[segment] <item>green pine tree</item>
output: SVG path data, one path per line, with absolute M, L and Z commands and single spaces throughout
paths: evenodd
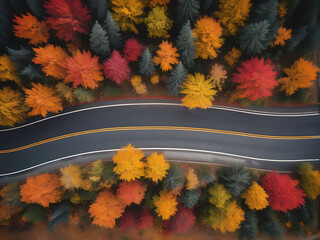
M 181 89 L 181 85 L 183 82 L 187 77 L 187 72 L 185 68 L 181 62 L 179 62 L 170 73 L 168 80 L 166 82 L 167 89 L 170 95 L 177 97 L 179 94 Z
M 199 11 L 200 5 L 199 0 L 178 0 L 178 4 L 176 22 L 181 26 L 183 25 L 189 20 L 191 24 L 193 24 L 198 16 L 199 15 Z
M 71 213 L 70 208 L 67 204 L 63 203 L 60 203 L 54 211 L 51 216 L 48 224 L 48 228 L 49 230 L 53 230 L 59 223 L 68 223 L 69 221 L 69 217 Z
M 263 230 L 264 231 L 272 238 L 281 238 L 283 235 L 283 230 L 280 224 L 274 211 L 270 210 L 272 209 L 268 207 L 266 209 L 262 210 L 259 214 L 259 219 L 258 223 L 259 229 Z
M 307 32 L 307 34 L 305 38 L 301 44 L 301 46 L 304 50 L 308 51 L 312 51 L 320 48 L 320 24 L 319 24 L 312 26 L 308 27 Z
M 91 50 L 100 55 L 105 57 L 106 56 L 107 56 L 110 50 L 108 37 L 106 32 L 97 21 L 96 21 L 92 28 L 92 30 L 90 36 L 90 46 Z
M 179 164 L 171 163 L 170 164 L 170 168 L 168 171 L 167 175 L 164 180 L 163 183 L 166 189 L 170 190 L 174 190 L 180 187 L 182 187 L 183 183 L 183 170 L 180 166 Z
M 32 59 L 34 56 L 34 54 L 32 50 L 25 48 L 22 46 L 19 47 L 21 48 L 17 50 L 7 47 L 8 55 L 10 59 L 15 65 L 18 71 L 22 71 L 26 66 L 30 64 Z
M 107 16 L 104 22 L 104 26 L 107 31 L 108 37 L 111 47 L 115 48 L 116 49 L 120 49 L 122 44 L 122 40 L 119 26 L 113 18 L 110 12 L 111 11 L 107 11 Z
M 29 222 L 33 223 L 33 224 L 44 221 L 46 218 L 46 214 L 43 207 L 41 205 L 35 204 L 29 204 L 31 205 L 27 205 L 27 207 L 23 215 L 24 218 L 26 218 L 26 221 Z
M 302 41 L 303 41 L 307 34 L 307 26 L 304 26 L 300 28 L 293 34 L 292 34 L 291 38 L 286 41 L 286 45 L 285 46 L 287 51 L 294 51 L 294 49 L 298 47 Z
M 148 48 L 146 48 L 142 55 L 142 56 L 139 62 L 139 73 L 143 75 L 148 76 L 153 74 L 155 70 L 155 65 L 152 59 L 152 56 Z
M 94 16 L 96 16 L 99 21 L 103 21 L 105 17 L 107 14 L 108 7 L 107 6 L 107 1 L 105 0 L 88 0 L 88 7 L 91 12 Z
M 256 215 L 255 212 L 248 210 L 245 213 L 245 221 L 242 222 L 239 231 L 238 239 L 241 240 L 245 240 L 243 239 L 250 240 L 256 240 L 256 234 L 258 230 L 258 220 Z
M 32 80 L 39 79 L 41 79 L 43 76 L 41 71 L 38 66 L 37 66 L 34 64 L 28 64 L 26 67 L 21 70 L 20 75 L 25 76 Z
M 259 22 L 262 21 L 267 20 L 271 23 L 273 23 L 277 20 L 278 12 L 278 1 L 276 0 L 265 0 L 257 6 L 254 12 L 254 18 L 255 22 Z
M 195 205 L 196 205 L 200 198 L 200 195 L 198 191 L 196 190 L 192 190 L 190 191 L 184 191 L 181 197 L 181 201 L 183 205 L 187 208 L 193 209 Z
M 43 17 L 44 13 L 44 9 L 42 5 L 42 0 L 27 0 L 27 3 L 32 14 L 33 14 L 40 18 Z
M 179 51 L 183 63 L 189 68 L 194 64 L 194 57 L 196 49 L 194 42 L 195 37 L 192 36 L 193 33 L 190 25 L 190 21 L 188 20 L 183 26 L 177 38 L 177 47 Z

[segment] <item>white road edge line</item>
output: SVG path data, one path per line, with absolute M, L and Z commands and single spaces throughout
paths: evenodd
M 67 115 L 77 113 L 79 112 L 92 110 L 104 108 L 120 107 L 133 106 L 145 106 L 149 105 L 172 106 L 180 106 L 180 104 L 176 103 L 128 103 L 126 104 L 115 104 L 98 106 L 85 108 L 72 111 L 55 115 L 23 125 L 11 128 L 4 129 L 0 130 L 0 132 L 3 132 L 15 130 L 48 120 L 55 118 L 61 117 Z M 212 109 L 213 109 L 229 111 L 238 112 L 246 114 L 265 116 L 278 117 L 299 117 L 316 116 L 320 115 L 320 113 L 314 112 L 291 113 L 286 113 L 266 112 L 251 110 L 244 110 L 239 108 L 227 107 L 213 105 L 213 106 L 207 108 Z
M 266 159 L 247 156 L 238 155 L 234 154 L 220 152 L 205 150 L 196 149 L 174 148 L 142 148 L 144 147 L 140 148 L 139 149 L 147 151 L 149 150 L 154 151 L 180 151 L 191 152 L 206 153 L 213 154 L 222 155 L 241 158 L 246 159 L 258 161 L 280 162 L 304 162 L 309 161 L 307 162 L 316 161 L 320 161 L 320 159 L 292 159 L 294 160 L 287 159 L 289 160 L 281 159 Z M 93 154 L 111 152 L 115 152 L 120 150 L 122 149 L 107 149 L 103 150 L 99 150 L 81 153 L 67 156 L 51 160 L 37 165 L 13 172 L 0 174 L 0 177 L 3 177 L 12 175 L 24 172 L 35 168 L 55 162 L 56 162 L 70 158 L 88 155 Z

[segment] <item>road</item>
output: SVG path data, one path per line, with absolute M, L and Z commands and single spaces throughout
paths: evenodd
M 101 157 L 110 157 L 116 150 L 129 143 L 147 151 L 157 150 L 165 153 L 169 160 L 179 160 L 212 162 L 222 164 L 228 164 L 232 162 L 243 162 L 249 167 L 270 170 L 275 169 L 283 171 L 291 170 L 297 162 L 310 160 L 318 165 L 320 154 L 320 116 L 315 109 L 283 109 L 284 114 L 277 109 L 270 109 L 264 111 L 214 107 L 206 110 L 197 109 L 191 110 L 179 106 L 179 101 L 169 100 L 118 100 L 79 106 L 65 110 L 63 114 L 50 116 L 45 119 L 33 118 L 19 127 L 7 129 L 0 129 L 0 179 L 14 178 L 46 170 L 52 170 L 75 161 L 86 161 Z

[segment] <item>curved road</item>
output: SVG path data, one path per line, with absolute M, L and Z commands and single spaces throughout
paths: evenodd
M 0 129 L 0 179 L 14 178 L 37 171 L 57 168 L 75 160 L 82 161 L 114 154 L 114 151 L 129 143 L 146 150 L 156 150 L 164 152 L 169 160 L 196 160 L 224 164 L 228 164 L 235 161 L 244 162 L 247 166 L 264 169 L 290 170 L 294 164 L 300 161 L 312 161 L 319 165 L 320 149 L 320 115 L 314 109 L 298 110 L 294 109 L 289 112 L 280 112 L 276 109 L 269 111 L 250 110 L 220 107 L 216 106 L 206 110 L 191 110 L 179 106 L 179 102 L 171 100 L 118 100 L 79 106 L 68 109 L 63 113 L 42 119 L 33 119 L 28 123 L 14 128 Z

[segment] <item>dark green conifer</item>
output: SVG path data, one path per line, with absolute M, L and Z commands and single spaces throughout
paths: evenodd
M 255 212 L 248 210 L 246 211 L 245 212 L 245 219 L 241 224 L 239 231 L 238 239 L 241 240 L 245 240 L 243 239 L 250 240 L 256 240 L 256 234 L 258 230 L 258 220 L 256 215 Z
M 179 62 L 170 73 L 167 81 L 166 82 L 167 89 L 169 94 L 176 97 L 179 95 L 181 89 L 181 85 L 185 80 L 187 77 L 187 72 L 185 68 L 181 62 Z
M 107 14 L 108 7 L 107 6 L 107 1 L 105 0 L 88 0 L 88 7 L 91 12 L 99 21 L 103 21 L 105 17 Z
M 122 40 L 119 26 L 113 18 L 110 12 L 111 11 L 107 11 L 107 16 L 104 22 L 104 26 L 107 31 L 108 37 L 111 47 L 116 49 L 120 49 L 122 44 Z
M 40 18 L 43 17 L 44 13 L 44 9 L 42 3 L 43 3 L 42 0 L 27 0 L 27 2 L 28 6 L 31 11 L 31 13 Z
M 179 164 L 171 163 L 170 164 L 170 168 L 168 171 L 167 175 L 164 180 L 163 182 L 166 189 L 170 190 L 174 190 L 180 187 L 182 187 L 183 183 L 183 170 Z
M 46 214 L 43 207 L 37 204 L 29 204 L 26 209 L 23 215 L 27 222 L 30 222 L 34 224 L 37 223 L 44 221 L 46 218 Z
M 107 32 L 102 28 L 100 24 L 96 21 L 92 28 L 92 30 L 90 36 L 90 47 L 92 51 L 104 57 L 107 56 L 110 50 L 108 36 L 107 37 Z
M 49 230 L 53 230 L 59 223 L 68 223 L 69 221 L 69 217 L 71 213 L 69 205 L 65 203 L 62 203 L 58 205 L 54 211 L 51 216 L 48 224 L 48 228 Z
M 189 19 L 183 26 L 177 38 L 177 47 L 179 51 L 183 63 L 189 68 L 194 64 L 194 57 L 196 49 L 194 42 L 195 37 L 192 36 L 193 33 L 190 24 Z
M 183 192 L 183 193 L 181 197 L 181 201 L 183 205 L 187 208 L 194 209 L 192 208 L 196 205 L 200 198 L 200 195 L 198 191 L 196 190 L 190 190 L 192 191 L 187 191 Z
M 181 26 L 183 25 L 189 20 L 191 24 L 193 24 L 198 16 L 199 15 L 199 11 L 200 5 L 199 0 L 178 0 L 178 4 L 176 21 L 180 27 Z
M 142 55 L 142 56 L 139 62 L 139 73 L 143 75 L 148 76 L 153 74 L 155 70 L 155 65 L 152 59 L 152 56 L 148 48 L 146 48 Z

